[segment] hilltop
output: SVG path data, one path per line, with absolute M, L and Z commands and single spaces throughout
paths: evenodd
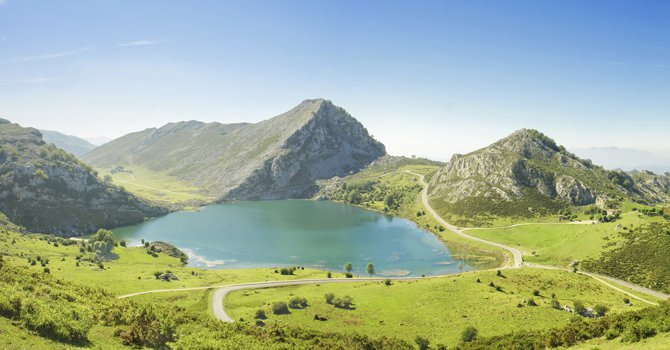
M 604 208 L 609 201 L 629 198 L 642 203 L 652 203 L 670 200 L 668 175 L 655 175 L 650 172 L 631 174 L 620 171 L 609 171 L 571 153 L 547 136 L 536 130 L 521 129 L 485 148 L 463 155 L 456 155 L 432 177 L 430 184 L 430 198 L 441 211 L 458 215 L 475 214 L 515 215 L 522 216 L 547 213 L 570 206 L 581 206 L 595 204 Z
M 98 178 L 93 169 L 78 160 L 73 155 L 43 141 L 41 132 L 32 128 L 25 128 L 5 120 L 0 120 L 0 212 L 4 213 L 12 223 L 22 226 L 33 232 L 41 232 L 69 236 L 76 236 L 92 232 L 102 227 L 111 227 L 141 222 L 146 217 L 167 213 L 165 209 L 154 207 L 119 188 L 106 183 Z
M 324 99 L 306 100 L 288 112 L 255 124 L 243 123 L 232 124 L 206 123 L 195 121 L 171 123 L 159 128 L 153 128 L 127 135 L 103 145 L 84 155 L 83 159 L 97 168 L 112 169 L 120 166 L 129 169 L 139 167 L 166 174 L 198 188 L 219 199 L 268 199 L 308 197 L 317 190 L 316 181 L 336 176 L 342 176 L 358 171 L 386 153 L 384 145 L 372 138 L 361 124 L 342 108 Z

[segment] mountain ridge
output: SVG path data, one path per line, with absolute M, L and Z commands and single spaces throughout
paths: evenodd
M 386 153 L 384 145 L 372 138 L 361 124 L 343 109 L 324 99 L 313 99 L 304 101 L 287 112 L 257 123 L 245 123 L 227 124 L 191 121 L 172 123 L 126 135 L 85 154 L 83 158 L 95 167 L 104 168 L 140 166 L 163 172 L 199 187 L 221 200 L 236 199 L 267 199 L 309 197 L 317 188 L 314 181 L 356 171 Z

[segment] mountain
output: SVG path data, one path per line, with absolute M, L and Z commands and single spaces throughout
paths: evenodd
M 83 139 L 73 136 L 60 133 L 61 132 L 46 130 L 40 130 L 43 140 L 48 143 L 51 143 L 60 148 L 79 157 L 89 151 L 95 148 L 96 146 L 89 142 Z
M 359 170 L 385 154 L 385 146 L 373 139 L 362 125 L 343 109 L 324 99 L 306 100 L 286 113 L 255 124 L 243 123 L 233 124 L 205 123 L 194 121 L 171 123 L 159 128 L 153 128 L 127 135 L 103 145 L 84 155 L 83 159 L 98 168 L 112 168 L 123 165 L 126 169 L 141 167 L 168 174 L 202 189 L 211 195 L 221 199 L 269 199 L 308 197 L 317 191 L 316 180 L 346 175 Z
M 97 178 L 93 170 L 70 154 L 43 140 L 40 131 L 32 128 L 25 128 L 0 118 L 0 212 L 4 213 L 14 224 L 20 225 L 34 232 L 51 233 L 66 236 L 76 236 L 92 232 L 102 227 L 107 228 L 141 222 L 146 217 L 160 215 L 166 213 L 165 209 L 154 207 L 138 199 L 121 189 L 105 183 Z
M 634 149 L 611 147 L 592 147 L 594 148 L 574 149 L 571 151 L 583 158 L 592 160 L 594 163 L 599 164 L 608 169 L 619 169 L 628 171 L 637 170 L 647 170 L 661 173 L 670 172 L 670 156 L 662 156 L 646 151 Z
M 550 211 L 573 205 L 601 204 L 611 199 L 629 197 L 638 201 L 655 202 L 670 200 L 667 177 L 649 172 L 642 174 L 630 174 L 620 171 L 609 171 L 569 152 L 550 138 L 535 130 L 521 129 L 487 147 L 465 155 L 454 155 L 451 160 L 432 177 L 429 186 L 431 201 L 443 211 L 461 215 L 481 213 L 504 215 L 529 215 L 535 212 Z

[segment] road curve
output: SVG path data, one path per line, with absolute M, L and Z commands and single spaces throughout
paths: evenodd
M 466 234 L 461 230 L 445 221 L 430 205 L 428 199 L 428 184 L 425 182 L 424 175 L 405 170 L 405 172 L 418 177 L 423 189 L 421 195 L 423 205 L 435 220 L 436 220 L 443 226 L 458 235 L 467 239 L 483 243 L 501 248 L 511 253 L 513 257 L 513 264 L 509 267 L 516 268 L 522 267 L 523 263 L 522 252 L 518 249 L 504 245 L 499 243 L 486 240 Z
M 218 320 L 230 323 L 235 321 L 226 313 L 224 304 L 226 295 L 233 291 L 248 289 L 271 288 L 297 285 L 314 284 L 337 283 L 368 282 L 375 282 L 387 280 L 388 278 L 359 278 L 353 279 L 332 278 L 328 279 L 311 279 L 299 280 L 277 281 L 239 284 L 227 286 L 220 288 L 214 293 L 213 298 L 212 309 L 215 316 Z M 419 279 L 417 278 L 390 278 L 392 280 L 398 280 L 409 281 Z

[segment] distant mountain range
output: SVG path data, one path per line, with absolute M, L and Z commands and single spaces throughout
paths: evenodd
M 82 155 L 95 148 L 96 146 L 88 141 L 78 137 L 64 134 L 56 131 L 44 130 L 40 130 L 42 137 L 45 142 L 53 144 L 62 149 L 68 152 L 73 154 L 78 157 Z
M 647 170 L 659 173 L 670 172 L 670 155 L 666 156 L 657 155 L 647 151 L 632 149 L 612 147 L 573 149 L 571 151 L 583 158 L 592 160 L 594 163 L 599 164 L 608 169 L 619 169 L 628 171 L 635 170 Z
M 386 154 L 384 145 L 372 138 L 363 126 L 343 109 L 324 99 L 316 99 L 304 101 L 286 113 L 255 124 L 243 123 L 232 124 L 206 123 L 195 121 L 178 122 L 129 134 L 105 144 L 84 155 L 82 159 L 97 168 L 113 168 L 120 166 L 130 169 L 140 167 L 168 174 L 197 187 L 220 199 L 267 199 L 308 197 L 317 190 L 316 180 L 346 175 L 357 171 Z
M 465 216 L 483 213 L 502 215 L 529 215 L 538 211 L 556 210 L 571 205 L 603 204 L 609 200 L 626 197 L 642 202 L 654 203 L 670 200 L 670 176 L 643 172 L 628 173 L 621 171 L 611 171 L 576 156 L 545 135 L 535 130 L 522 129 L 485 148 L 463 155 L 456 155 L 431 178 L 429 195 L 431 200 L 446 213 L 453 213 Z
M 4 213 L 12 223 L 22 226 L 33 232 L 51 233 L 66 236 L 76 236 L 92 232 L 103 227 L 107 228 L 141 222 L 147 217 L 165 214 L 168 210 L 153 206 L 115 186 L 104 182 L 97 177 L 92 168 L 78 160 L 71 154 L 51 144 L 46 143 L 41 132 L 32 128 L 25 128 L 0 118 L 0 212 Z

